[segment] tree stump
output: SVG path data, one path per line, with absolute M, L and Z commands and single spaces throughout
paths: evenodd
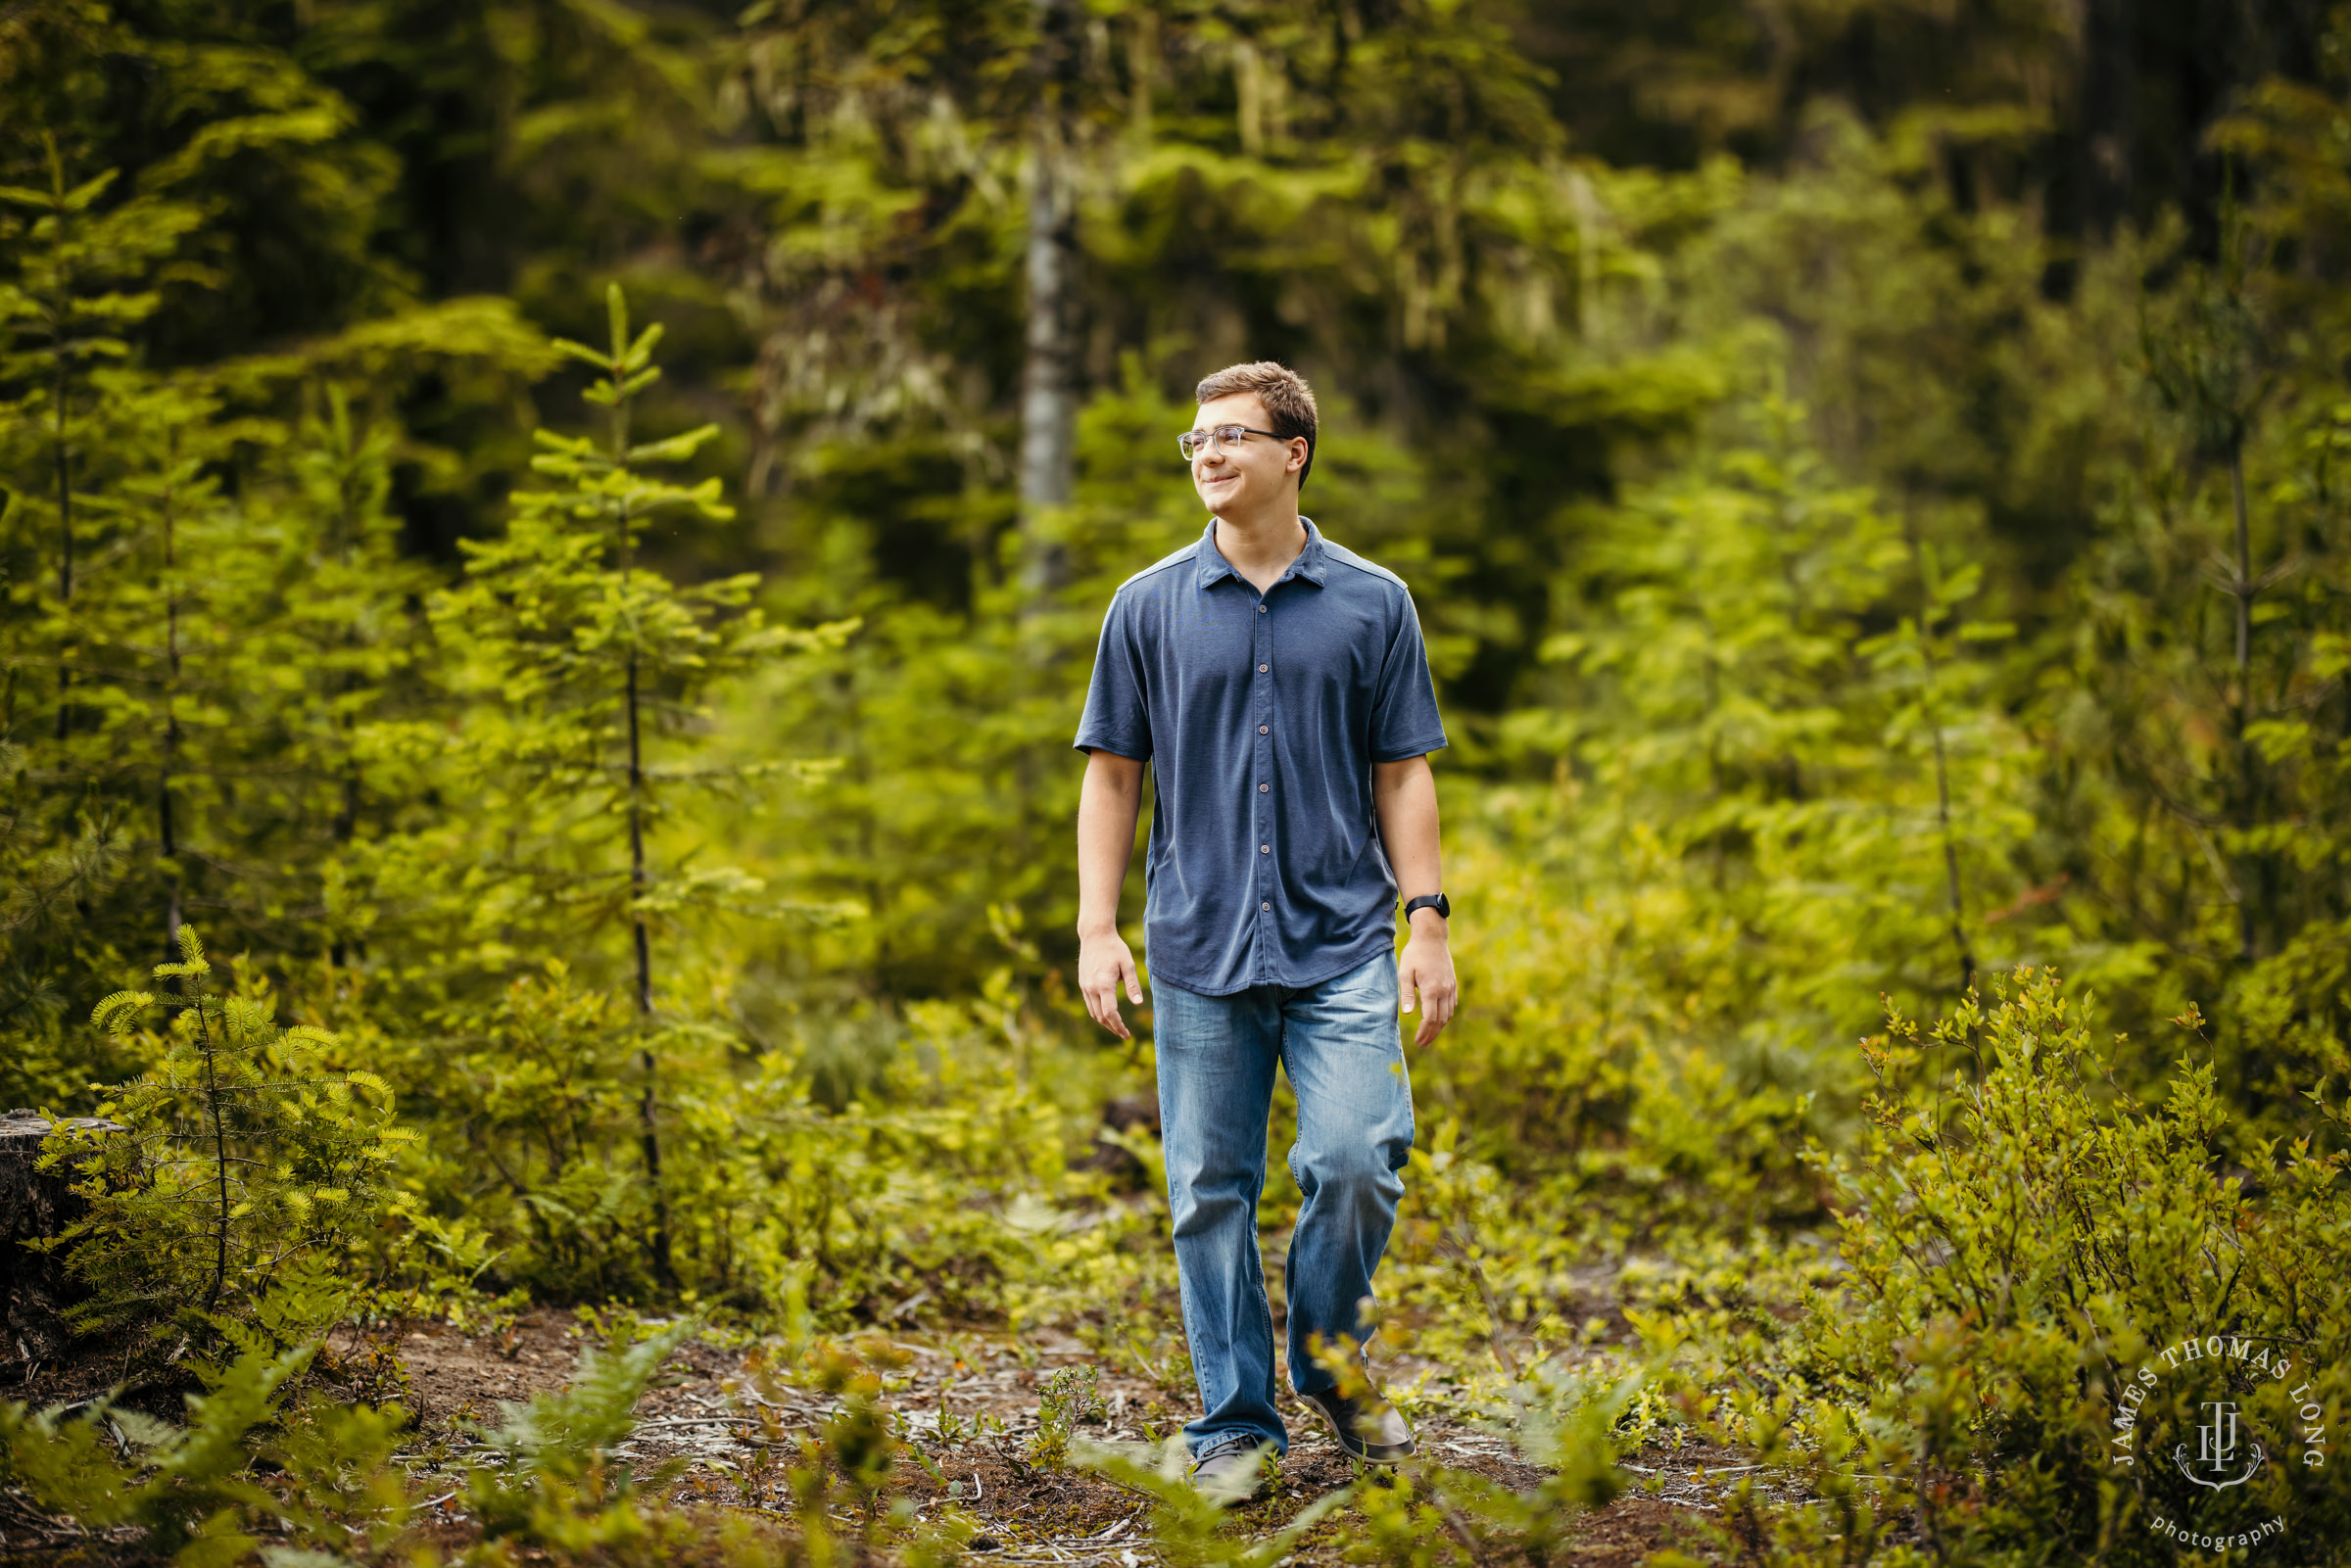
M 84 1213 L 87 1205 L 71 1191 L 72 1172 L 63 1164 L 44 1171 L 37 1167 L 44 1142 L 54 1124 L 31 1110 L 16 1109 L 0 1115 L 0 1326 L 8 1335 L 0 1358 L 27 1363 L 59 1358 L 72 1338 L 61 1314 L 78 1296 L 66 1272 L 63 1258 L 31 1251 L 26 1243 L 58 1235 Z M 76 1117 L 62 1123 L 66 1127 L 120 1131 L 120 1124 L 98 1118 Z

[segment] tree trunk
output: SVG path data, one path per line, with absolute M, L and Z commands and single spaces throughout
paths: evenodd
M 1077 257 L 1072 127 L 1079 45 L 1078 21 L 1073 0 L 1037 0 L 1038 40 L 1033 62 L 1036 101 L 1026 256 L 1027 314 L 1018 489 L 1025 596 L 1032 607 L 1061 586 L 1066 577 L 1065 552 L 1047 533 L 1046 517 L 1071 499 L 1074 466 Z
M 1963 886 L 1950 809 L 1947 756 L 1935 687 L 1939 672 L 1932 641 L 1938 615 L 1925 569 L 1924 550 L 1914 523 L 1906 522 L 1906 542 L 1922 592 L 1919 644 L 1926 683 L 1923 707 L 1932 738 L 1938 793 L 1938 821 L 1946 875 L 1949 917 L 1948 927 L 1960 972 L 1959 996 L 1964 997 L 1975 987 L 1976 964 L 1965 929 Z
M 657 1119 L 656 1060 L 649 1041 L 652 1019 L 649 933 L 642 911 L 632 914 L 638 1012 L 642 1035 L 641 1060 L 646 1078 L 640 1104 L 641 1149 L 651 1199 L 654 1222 L 650 1248 L 652 1268 L 658 1281 L 667 1289 L 677 1287 L 662 1174 Z M 632 649 L 627 664 L 626 706 L 629 777 L 628 824 L 631 853 L 631 886 L 633 895 L 642 898 L 648 885 L 643 828 L 642 796 L 643 783 L 639 675 L 636 654 Z
M 54 393 L 53 451 L 58 503 L 60 538 L 58 588 L 61 619 L 70 614 L 74 585 L 74 571 L 70 451 L 68 442 L 68 400 L 70 388 L 62 346 L 58 359 Z M 60 647 L 59 697 L 55 726 L 56 738 L 63 740 L 70 732 L 72 679 L 68 644 Z
M 656 1281 L 667 1290 L 677 1289 L 658 1131 L 657 1060 L 652 1043 L 652 981 L 648 928 L 641 907 L 632 907 L 631 924 L 641 1065 L 646 1078 L 639 1104 L 641 1156 L 652 1211 L 649 1259 Z M 624 700 L 627 755 L 627 818 L 632 900 L 641 899 L 650 886 L 644 838 L 644 774 L 642 754 L 642 697 L 637 647 L 631 646 L 626 657 Z M 629 399 L 616 395 L 611 412 L 610 456 L 615 467 L 626 467 L 629 449 Z M 624 499 L 617 512 L 616 553 L 624 594 L 633 563 L 632 516 Z M 619 364 L 628 348 L 617 283 L 608 295 L 613 312 L 612 379 L 617 394 L 624 377 Z
M 167 482 L 162 519 L 167 628 L 166 648 L 168 669 L 165 687 L 166 725 L 159 786 L 159 834 L 167 883 L 164 949 L 168 963 L 176 955 L 182 912 L 172 793 L 172 784 L 180 739 L 176 701 L 181 670 L 175 550 L 176 545 L 172 499 Z
M 2251 694 L 2251 611 L 2256 589 L 2250 569 L 2249 525 L 2240 439 L 2230 448 L 2230 469 L 2233 509 L 2235 569 L 2234 577 L 2236 695 L 2234 725 L 2239 767 L 2240 827 L 2249 831 L 2254 825 L 2258 780 L 2254 751 L 2247 738 Z M 2240 961 L 2250 963 L 2255 953 L 2254 897 L 2257 866 L 2240 866 L 2236 879 Z
M 2103 240 L 2132 213 L 2136 102 L 2136 0 L 2089 0 L 2080 13 L 2083 24 L 2078 129 L 2075 133 L 2078 186 L 2075 231 L 2088 239 Z
M 221 1096 L 216 1077 L 216 1050 L 210 1034 L 208 1013 L 203 996 L 195 995 L 199 1042 L 205 1067 L 204 1099 L 209 1114 L 215 1148 L 216 1182 L 216 1253 L 215 1269 L 203 1310 L 209 1314 L 217 1305 L 224 1288 L 229 1235 L 232 1214 Z M 193 986 L 193 979 L 183 978 L 183 986 Z

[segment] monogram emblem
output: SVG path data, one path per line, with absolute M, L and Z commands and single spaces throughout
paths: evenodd
M 2195 1428 L 2198 1439 L 2196 1457 L 2191 1461 L 2184 1442 L 2175 1447 L 2174 1460 L 2182 1475 L 2195 1486 L 2216 1490 L 2235 1487 L 2249 1480 L 2265 1462 L 2265 1453 L 2259 1443 L 2250 1444 L 2250 1456 L 2241 1473 L 2231 1476 L 2227 1472 L 2235 1465 L 2240 1447 L 2238 1405 L 2231 1401 L 2215 1401 L 2202 1403 L 2207 1419 Z

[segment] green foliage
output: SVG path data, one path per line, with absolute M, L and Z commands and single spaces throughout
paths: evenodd
M 1528 1514 L 1520 1528 L 1537 1551 L 1559 1543 L 1557 1527 L 1577 1512 L 1605 1505 L 1621 1492 L 1626 1478 L 1616 1462 L 1629 1445 L 1624 1429 L 1631 1405 L 1652 1380 L 1652 1368 L 1610 1379 L 1595 1367 L 1569 1373 L 1547 1361 L 1508 1392 L 1512 1441 L 1527 1460 L 1548 1472 L 1542 1484 L 1512 1500 Z
M 1072 1460 L 1152 1499 L 1153 1545 L 1165 1561 L 1182 1568 L 1269 1568 L 1286 1558 L 1308 1532 L 1351 1501 L 1355 1488 L 1330 1491 L 1255 1540 L 1240 1539 L 1233 1530 L 1233 1513 L 1191 1484 L 1188 1455 L 1181 1437 L 1172 1437 L 1155 1451 L 1133 1446 L 1102 1445 L 1080 1440 L 1071 1448 Z
M 767 626 L 749 602 L 756 576 L 742 574 L 682 589 L 638 561 L 646 530 L 669 511 L 726 517 L 715 478 L 686 487 L 649 477 L 648 467 L 684 462 L 719 433 L 712 425 L 654 442 L 632 441 L 633 404 L 661 372 L 650 360 L 660 325 L 631 338 L 625 301 L 616 284 L 608 294 L 611 339 L 608 353 L 561 340 L 556 347 L 601 372 L 584 396 L 610 411 L 604 442 L 540 431 L 534 468 L 560 488 L 520 492 L 504 538 L 465 544 L 466 578 L 433 606 L 456 693 L 472 702 L 456 777 L 476 791 L 477 811 L 447 825 L 455 842 L 433 846 L 456 867 L 448 908 L 468 920 L 459 936 L 496 943 L 501 954 L 538 946 L 549 929 L 630 930 L 640 942 L 697 907 L 753 911 L 760 884 L 736 871 L 697 867 L 655 875 L 646 853 L 688 789 L 740 788 L 777 774 L 782 764 L 715 770 L 687 766 L 707 692 L 787 653 L 839 642 L 853 622 L 804 635 Z M 638 959 L 640 1006 L 650 1009 L 648 960 Z M 667 759 L 648 756 L 663 740 Z
M 2234 52 L 1981 8 L 1249 4 L 755 6 L 740 17 L 523 1 L 107 8 L 74 0 L 11 12 L 0 52 L 0 1101 L 108 1111 L 129 1130 L 73 1146 L 95 1210 L 72 1239 L 96 1327 L 208 1307 L 231 1345 L 314 1333 L 360 1281 L 477 1324 L 539 1299 L 713 1304 L 753 1323 L 1067 1322 L 1121 1355 L 1125 1326 L 1171 1317 L 1155 1140 L 1103 1109 L 1145 1088 L 1149 1056 L 1091 1049 L 1071 994 L 1070 728 L 1108 593 L 1201 527 L 1170 447 L 1201 369 L 1269 355 L 1315 376 L 1326 416 L 1308 506 L 1327 532 L 1412 579 L 1457 743 L 1443 765 L 1465 1008 L 1447 1048 L 1413 1062 L 1426 1128 L 1381 1291 L 1463 1402 L 1497 1394 L 1546 1483 L 1510 1496 L 1431 1465 L 1363 1497 L 1352 1545 L 1384 1561 L 1555 1550 L 1628 1437 L 1685 1432 L 1658 1385 L 1557 1380 L 1625 1321 L 1694 1360 L 1689 1408 L 1814 1489 L 1809 1512 L 1737 1491 L 1738 1550 L 1782 1558 L 2138 1551 L 2154 1495 L 2096 1466 L 2134 1348 L 2217 1313 L 2224 1332 L 2339 1341 L 2340 1121 L 2302 1132 L 2350 1071 L 2342 693 L 2345 26 Z M 516 1551 L 651 1561 L 696 1536 L 610 1459 L 633 1400 L 623 1354 L 541 1415 L 514 1414 L 476 1484 Z M 1072 189 L 1077 489 L 1066 507 L 1016 504 L 1031 196 L 1052 175 Z M 321 1552 L 402 1549 L 394 1413 L 311 1407 L 284 1418 L 273 1502 Z M 791 1477 L 805 1551 L 948 1548 L 890 1518 L 896 1448 L 872 1364 L 813 1368 L 843 1407 Z M 2314 59 L 2317 79 L 2259 83 L 2208 129 L 2085 84 L 2190 59 L 2202 84 L 2262 59 Z M 2136 1042 L 2108 1047 L 2039 989 L 1988 1004 L 1970 986 L 2026 959 L 2091 979 Z M 192 951 L 168 1026 L 117 999 L 193 921 L 238 964 L 228 987 Z M 1172 1554 L 1258 1559 L 1146 1463 Z M 260 1504 L 226 1491 L 144 1525 L 229 1553 Z M 1885 999 L 1927 1023 L 1882 1048 L 1878 1109 L 1850 1050 Z M 529 381 L 600 409 L 595 434 L 538 433 Z M 2147 1042 L 2193 1004 L 2213 1021 L 2187 1070 Z M 1038 1457 L 1054 1457 L 1087 1400 L 1065 1382 L 1045 1399 Z M 2224 202 L 2169 158 L 2210 144 L 2231 161 Z M 63 1451 L 99 1453 L 87 1422 L 18 1414 Z M 424 1143 L 394 1172 L 389 1082 Z M 114 1457 L 113 1503 L 153 1479 Z M 1841 1265 L 1804 1238 L 1836 1218 Z
M 759 1062 L 737 1063 L 715 1027 L 668 1034 L 664 1187 L 684 1288 L 754 1314 L 779 1310 L 797 1282 L 830 1328 L 897 1309 L 1045 1320 L 1115 1285 L 1146 1232 L 1142 1216 L 1099 1208 L 1104 1179 L 1073 1160 L 1107 1086 L 1107 1068 L 1046 1075 L 1024 1046 L 1021 1022 L 986 1003 L 916 1005 L 897 1028 L 877 1020 L 837 1025 L 871 1076 L 839 1110 L 812 1101 L 803 1046 L 789 1037 Z M 513 981 L 501 1000 L 402 1065 L 401 1075 L 420 1084 L 403 1103 L 462 1125 L 485 1161 L 430 1144 L 412 1168 L 429 1207 L 459 1216 L 484 1253 L 485 1282 L 521 1281 L 552 1296 L 633 1299 L 655 1294 L 642 1242 L 650 1227 L 648 1192 L 631 1153 L 642 1131 L 639 1065 L 626 1002 L 558 971 Z
M 532 358 L 529 335 L 498 305 L 381 320 L 367 333 L 196 369 L 160 348 L 202 332 L 195 296 L 238 293 L 253 278 L 214 264 L 237 254 L 230 185 L 283 158 L 329 202 L 357 197 L 366 182 L 313 147 L 333 123 L 270 59 L 222 51 L 149 50 L 95 12 L 82 23 L 176 90 L 188 147 L 75 184 L 75 141 L 51 125 L 32 184 L 10 186 L 0 212 L 11 241 L 0 289 L 0 721 L 12 756 L 7 822 L 8 914 L 0 919 L 0 1002 L 13 1036 L 0 1075 L 17 1103 L 72 1100 L 138 1066 L 73 1026 L 93 1000 L 146 971 L 188 912 L 269 966 L 347 959 L 380 912 L 372 840 L 414 806 L 415 774 L 386 756 L 391 699 L 415 697 L 415 605 L 432 574 L 403 556 L 390 499 L 395 463 L 430 455 L 397 440 L 387 413 L 415 368 Z M 272 100 L 263 116 L 202 119 L 249 94 Z M 46 13 L 25 36 L 34 55 L 63 42 Z M 89 84 L 63 68 L 51 84 L 69 98 Z M 356 400 L 335 372 L 355 372 L 367 383 Z M 319 241 L 334 222 L 300 230 Z
M 413 1438 L 408 1411 L 398 1403 L 345 1405 L 313 1391 L 303 1396 L 259 1451 L 285 1481 L 271 1496 L 271 1510 L 302 1538 L 318 1541 L 330 1551 L 352 1559 L 386 1550 L 409 1529 L 416 1501 L 412 1478 L 400 1459 L 400 1449 Z M 300 1549 L 281 1546 L 264 1554 L 273 1568 L 297 1568 L 275 1554 Z
M 1969 943 L 1950 940 L 2007 891 L 2007 862 L 2031 822 L 2014 807 L 2023 749 L 2003 716 L 1986 705 L 1991 681 L 1982 650 L 1998 630 L 1964 614 L 1981 574 L 1942 571 L 1915 529 L 1869 490 L 1839 486 L 1803 433 L 1803 411 L 1766 394 L 1739 411 L 1753 422 L 1680 475 L 1633 494 L 1598 534 L 1590 582 L 1602 598 L 1581 628 L 1557 634 L 1548 649 L 1572 682 L 1547 718 L 1587 760 L 1592 783 L 1578 803 L 1656 868 L 1692 881 L 1693 928 L 1679 965 L 1731 965 L 1718 995 L 1737 1012 L 1710 1026 L 1723 1046 L 1738 1031 L 1753 1078 L 1801 1081 L 1806 1046 L 1855 1022 L 1854 1000 L 1878 993 L 1953 996 L 1973 977 Z M 1762 988 L 1786 988 L 1757 1008 L 1751 999 Z M 1717 944 L 1709 927 L 1744 938 Z
M 695 790 L 739 797 L 783 765 L 694 767 L 706 692 L 797 650 L 837 644 L 854 626 L 840 621 L 807 634 L 767 627 L 749 599 L 757 578 L 749 573 L 682 589 L 638 560 L 647 528 L 672 510 L 724 518 L 717 479 L 683 487 L 648 476 L 649 466 L 682 463 L 717 433 L 713 426 L 648 443 L 631 437 L 635 402 L 661 374 L 651 360 L 660 326 L 633 335 L 618 285 L 608 290 L 609 351 L 559 340 L 559 351 L 601 371 L 584 396 L 609 411 L 604 442 L 541 432 L 534 467 L 560 488 L 520 493 L 504 538 L 465 544 L 465 579 L 433 602 L 433 621 L 450 667 L 445 677 L 467 715 L 446 776 L 473 808 L 442 817 L 403 846 L 408 869 L 442 918 L 432 943 L 435 965 L 459 984 L 584 934 L 627 933 L 633 958 L 635 1017 L 622 1028 L 634 1053 L 640 1195 L 632 1200 L 608 1182 L 597 1193 L 549 1193 L 566 1242 L 598 1233 L 604 1249 L 625 1232 L 657 1289 L 679 1284 L 665 1173 L 658 1062 L 705 1044 L 691 1011 L 656 1008 L 654 945 L 697 913 L 779 914 L 758 879 L 733 868 L 696 865 L 691 847 L 663 866 L 658 854 L 680 798 Z M 581 1120 L 571 1117 L 572 1141 L 548 1147 L 556 1169 L 579 1174 Z M 571 1066 L 617 1067 L 618 1052 L 569 1048 Z
M 349 1271 L 350 1253 L 380 1226 L 397 1222 L 405 1204 L 387 1180 L 399 1149 L 416 1134 L 395 1122 L 390 1091 L 373 1072 L 328 1065 L 341 1043 L 313 1025 L 276 1025 L 267 993 L 216 993 L 213 967 L 192 925 L 178 930 L 182 961 L 155 968 L 156 979 L 178 981 L 176 997 L 121 991 L 100 1003 L 93 1022 L 119 1039 L 139 1035 L 140 1053 L 155 1064 L 138 1081 L 117 1087 L 100 1110 L 115 1124 L 63 1129 L 52 1135 L 42 1161 L 72 1166 L 87 1212 L 48 1246 L 66 1251 L 69 1270 L 90 1293 L 69 1315 L 80 1330 L 136 1328 L 153 1338 L 225 1322 L 255 1324 L 281 1347 L 299 1343 L 340 1320 L 359 1282 Z M 159 1005 L 173 1015 L 160 1033 L 145 1022 Z
M 634 1410 L 656 1369 L 693 1330 L 692 1323 L 683 1323 L 613 1354 L 587 1348 L 570 1385 L 558 1394 L 535 1396 L 528 1403 L 506 1405 L 502 1421 L 482 1433 L 492 1457 L 468 1468 L 465 1500 L 492 1541 L 510 1537 L 575 1556 L 590 1556 L 640 1542 L 648 1529 L 636 1497 L 641 1485 L 660 1481 L 659 1473 L 643 1476 L 613 1452 L 635 1427 Z
M 909 1363 L 907 1353 L 888 1343 L 849 1344 L 810 1338 L 804 1310 L 795 1301 L 791 1325 L 780 1346 L 758 1348 L 746 1361 L 751 1389 L 747 1402 L 759 1418 L 766 1447 L 744 1480 L 753 1497 L 770 1477 L 773 1457 L 780 1449 L 797 1460 L 785 1465 L 781 1479 L 798 1534 L 796 1560 L 817 1564 L 869 1559 L 878 1548 L 894 1546 L 914 1565 L 959 1562 L 962 1544 L 974 1531 L 953 1508 L 925 1521 L 909 1497 L 893 1494 L 901 1460 L 911 1458 L 937 1478 L 939 1471 L 922 1451 L 906 1442 L 883 1399 L 890 1374 Z M 815 1432 L 791 1441 L 776 1414 L 792 1389 L 829 1401 L 832 1410 Z M 853 1540 L 842 1541 L 843 1515 L 854 1530 Z
M 1040 1387 L 1036 1431 L 1028 1449 L 1031 1463 L 1058 1467 L 1067 1461 L 1078 1425 L 1107 1419 L 1107 1411 L 1098 1387 L 1099 1368 L 1089 1363 L 1057 1368 Z
M 218 1377 L 209 1394 L 188 1396 L 188 1425 L 175 1428 L 147 1414 L 100 1400 L 70 1418 L 61 1410 L 28 1411 L 20 1401 L 0 1405 L 0 1463 L 8 1479 L 42 1508 L 96 1526 L 133 1526 L 144 1547 L 189 1568 L 223 1568 L 248 1556 L 258 1544 L 247 1529 L 273 1508 L 273 1498 L 251 1479 L 249 1434 L 273 1415 L 282 1391 L 311 1361 L 311 1346 L 275 1353 L 249 1348 Z
M 1719 1413 L 1720 1430 L 1754 1448 L 1766 1465 L 1799 1465 L 1822 1499 L 1780 1520 L 1749 1489 L 1737 1499 L 1744 1530 L 1793 1561 L 1860 1561 L 1906 1515 L 1932 1548 L 1968 1562 L 2035 1561 L 2051 1547 L 2122 1562 L 2168 1562 L 2175 1548 L 2157 1520 L 2218 1536 L 2271 1517 L 2316 1522 L 2344 1507 L 2340 1466 L 2303 1461 L 2306 1403 L 2322 1416 L 2351 1395 L 2351 1304 L 2335 1266 L 2351 1225 L 2344 1158 L 2296 1141 L 2256 1188 L 2214 1163 L 2230 1114 L 2215 1094 L 2212 1065 L 2184 1057 L 2160 1107 L 2115 1096 L 2104 1072 L 2115 1056 L 2049 974 L 2021 971 L 1981 1006 L 1972 1000 L 1929 1029 L 1900 1018 L 1864 1048 L 1883 1084 L 1860 1151 L 1825 1159 L 1840 1187 L 1845 1289 L 1816 1297 L 1795 1342 L 1775 1348 L 1751 1335 L 1730 1354 L 1750 1366 Z M 2237 1396 L 2274 1460 L 2244 1493 L 2197 1491 L 2178 1475 L 2171 1449 L 2193 1441 L 2198 1400 Z M 2331 1545 L 2307 1530 L 2272 1547 L 2289 1561 L 2330 1561 Z

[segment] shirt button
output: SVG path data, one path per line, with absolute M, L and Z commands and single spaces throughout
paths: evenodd
M 1270 784 L 1261 783 L 1260 787 L 1260 792 L 1268 792 L 1270 789 Z
M 1268 613 L 1268 608 L 1262 601 L 1257 607 L 1259 613 L 1263 614 Z
M 1270 853 L 1270 844 L 1261 844 L 1261 854 L 1265 854 Z
M 1270 902 L 1261 902 L 1261 911 L 1270 911 L 1271 907 Z
M 1258 667 L 1259 673 L 1268 673 L 1270 669 L 1269 665 L 1261 663 Z
M 1258 734 L 1265 735 L 1269 733 L 1269 727 L 1262 725 L 1258 727 Z

